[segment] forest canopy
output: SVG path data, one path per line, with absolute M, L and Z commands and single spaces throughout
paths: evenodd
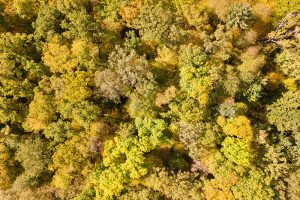
M 300 0 L 0 0 L 0 200 L 7 200 L 173 200 L 300 200 Z

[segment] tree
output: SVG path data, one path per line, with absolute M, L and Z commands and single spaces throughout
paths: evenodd
M 76 65 L 71 58 L 71 52 L 69 48 L 65 43 L 61 37 L 57 35 L 55 35 L 50 39 L 48 43 L 46 43 L 43 47 L 43 58 L 42 58 L 45 65 L 49 68 L 52 73 L 65 73 L 65 72 L 73 70 L 76 66 Z
M 4 143 L 6 142 L 1 141 L 0 146 L 0 178 L 0 188 L 1 190 L 5 190 L 11 187 L 20 170 L 18 170 L 17 162 L 16 161 L 13 156 L 13 149 L 9 148 L 9 146 Z
M 246 52 L 241 55 L 242 62 L 244 62 L 242 64 L 238 66 L 238 68 L 240 75 L 241 80 L 242 80 L 247 83 L 252 83 L 256 78 L 260 76 L 260 73 L 261 69 L 265 64 L 265 59 L 264 55 L 260 53 L 260 48 L 258 47 L 249 47 Z
M 231 137 L 226 137 L 224 141 L 222 143 L 222 147 L 221 151 L 224 155 L 227 158 L 238 165 L 245 166 L 250 166 L 251 163 L 255 156 L 254 154 L 253 156 L 253 151 L 251 148 L 251 143 L 248 141 L 244 139 L 242 139 Z
M 57 8 L 61 13 L 66 14 L 73 10 L 78 11 L 83 8 L 87 7 L 89 5 L 90 1 L 88 0 L 74 1 L 76 0 L 66 0 L 58 1 L 60 0 L 55 0 L 55 2 L 54 2 L 57 7 Z
M 263 172 L 259 170 L 252 169 L 243 177 L 239 178 L 237 182 L 232 188 L 233 193 L 235 198 L 240 199 L 252 199 L 256 200 L 263 199 L 273 199 L 274 193 L 270 186 L 270 180 L 267 176 L 266 178 Z
M 130 188 L 126 193 L 120 196 L 119 199 L 124 200 L 136 199 L 153 200 L 159 200 L 164 197 L 158 192 L 154 191 L 154 190 L 141 187 L 133 187 L 135 188 Z
M 126 109 L 128 113 L 132 118 L 143 117 L 156 117 L 158 113 L 157 112 L 157 107 L 155 106 L 155 102 L 156 84 L 151 81 L 147 81 L 140 83 L 136 88 L 129 96 L 129 100 L 126 106 Z
M 189 151 L 189 155 L 194 161 L 195 162 L 200 161 L 204 161 L 209 157 L 211 153 L 213 153 L 217 143 L 218 131 L 219 131 L 217 127 L 211 124 L 207 123 L 199 122 L 201 123 L 189 123 L 181 122 L 177 125 L 179 126 L 178 133 L 180 141 L 182 142 Z M 205 166 L 204 168 L 203 166 L 204 170 L 205 172 Z
M 166 196 L 166 197 L 177 200 L 182 199 L 201 199 L 203 198 L 200 191 L 201 191 L 201 185 L 200 181 L 196 180 L 195 180 L 197 175 L 189 172 L 178 172 L 177 174 L 173 173 L 168 173 L 165 169 L 161 168 L 155 168 L 152 173 L 143 180 L 142 184 L 149 188 L 154 189 L 152 190 L 158 191 Z
M 61 115 L 61 119 L 72 120 L 74 126 L 79 125 L 80 127 L 84 127 L 85 129 L 89 129 L 92 122 L 96 121 L 97 120 L 101 113 L 101 109 L 96 105 L 91 102 L 87 101 L 83 101 L 76 103 L 72 103 L 64 101 L 61 101 L 59 105 L 58 106 L 58 111 L 59 111 Z
M 63 76 L 64 86 L 63 95 L 63 99 L 68 101 L 72 103 L 77 103 L 83 101 L 87 99 L 92 96 L 92 91 L 90 87 L 92 84 L 91 78 L 91 74 L 87 72 L 81 71 L 77 71 L 75 72 L 66 74 Z
M 298 49 L 299 45 L 298 46 L 299 38 L 297 32 L 297 25 L 299 22 L 300 18 L 300 14 L 296 12 L 291 12 L 292 9 L 288 9 L 290 13 L 286 12 L 284 13 L 285 17 L 283 19 L 280 23 L 276 30 L 268 34 L 267 38 L 267 42 L 275 44 L 281 48 L 287 49 L 297 47 Z M 298 10 L 296 9 L 300 10 L 300 6 L 293 6 L 293 9 Z M 293 0 L 289 2 L 291 2 L 295 3 Z M 290 4 L 286 4 L 284 7 Z
M 64 142 L 68 139 L 69 139 L 76 134 L 76 131 L 72 130 L 70 122 L 64 122 L 64 121 L 60 119 L 56 122 L 53 122 L 48 125 L 44 130 L 43 133 L 47 139 L 51 140 L 50 144 L 54 146 Z
M 243 29 L 247 29 L 250 21 L 252 20 L 252 14 L 250 8 L 250 6 L 242 3 L 233 3 L 230 7 L 229 13 L 227 17 L 227 26 L 232 27 L 237 27 Z
M 31 19 L 37 16 L 37 12 L 39 9 L 39 5 L 40 5 L 38 0 L 14 0 L 13 3 L 14 8 L 15 8 L 17 13 L 23 18 Z M 32 9 L 35 8 L 37 9 Z
M 146 1 L 144 5 L 139 9 L 139 13 L 135 19 L 133 21 L 132 26 L 136 29 L 138 29 L 141 36 L 142 41 L 143 41 L 151 46 L 157 45 L 158 44 L 167 40 L 171 30 L 171 25 L 174 19 L 172 18 L 174 18 L 170 9 L 169 10 L 167 4 L 160 1 L 156 3 L 150 1 Z
M 225 117 L 220 116 L 217 120 L 218 124 L 222 127 L 225 134 L 231 136 L 236 136 L 236 137 L 245 139 L 249 141 L 251 141 L 253 137 L 253 131 L 251 125 L 251 121 L 245 116 L 239 116 L 227 119 L 227 121 Z
M 37 88 L 36 87 L 33 101 L 29 104 L 29 112 L 23 125 L 24 129 L 28 131 L 38 132 L 44 129 L 48 126 L 48 124 L 56 120 L 57 119 L 56 110 L 56 106 L 53 97 L 47 94 L 45 94 Z
M 298 120 L 300 115 L 299 106 L 300 103 L 299 98 L 300 92 L 299 90 L 294 92 L 287 92 L 282 94 L 284 95 L 280 98 L 278 100 L 268 107 L 268 112 L 267 116 L 270 123 L 275 125 L 279 131 L 292 131 L 299 132 L 299 125 Z
M 61 22 L 61 27 L 66 30 L 62 35 L 69 39 L 80 38 L 87 38 L 90 40 L 95 40 L 93 37 L 93 33 L 95 29 L 95 25 L 93 21 L 92 22 L 91 17 L 88 12 L 84 9 L 79 9 L 81 10 L 77 10 L 71 11 L 73 10 L 68 11 L 66 15 L 66 19 Z
M 296 80 L 300 80 L 300 75 L 299 64 L 300 66 L 299 59 L 299 54 L 300 56 L 299 50 L 295 49 L 291 49 L 289 50 L 285 50 L 276 57 L 276 63 L 277 63 L 280 70 L 286 75 Z
M 18 149 L 17 149 L 15 158 L 20 162 L 24 170 L 22 174 L 18 176 L 13 186 L 20 190 L 21 189 L 29 187 L 35 187 L 47 181 L 51 178 L 49 171 L 47 170 L 47 166 L 51 160 L 51 155 L 47 148 L 47 143 L 38 137 L 34 137 L 23 140 L 19 145 Z
M 190 67 L 188 66 L 196 67 L 200 67 L 204 65 L 207 59 L 207 56 L 203 49 L 200 46 L 194 45 L 190 43 L 191 44 L 185 45 L 181 45 L 180 47 L 178 59 L 178 63 L 180 67 Z
M 61 14 L 59 12 L 53 4 L 42 4 L 39 9 L 38 12 L 36 20 L 33 24 L 33 26 L 35 29 L 34 37 L 38 40 L 51 38 L 52 37 L 57 33 L 59 32 L 59 26 Z
M 94 81 L 97 88 L 97 93 L 105 97 L 107 97 L 111 100 L 117 102 L 119 101 L 121 96 L 128 96 L 133 89 L 139 84 L 141 84 L 146 80 L 152 80 L 152 74 L 149 69 L 149 64 L 145 57 L 139 55 L 133 50 L 128 51 L 128 50 L 121 48 L 117 46 L 115 51 L 110 54 L 108 64 L 108 69 L 100 70 L 95 73 L 95 77 Z
M 144 118 L 137 118 L 135 121 L 136 127 L 138 131 L 137 135 L 124 138 L 116 137 L 112 140 L 108 140 L 105 145 L 103 153 L 103 164 L 100 164 L 98 168 L 93 173 L 91 179 L 91 183 L 95 190 L 96 194 L 96 199 L 111 198 L 115 196 L 119 196 L 121 192 L 125 189 L 125 184 L 129 183 L 131 180 L 140 178 L 147 174 L 148 170 L 148 165 L 143 154 L 155 149 L 160 145 L 166 142 L 166 138 L 163 132 L 166 128 L 166 125 L 164 121 L 159 119 Z

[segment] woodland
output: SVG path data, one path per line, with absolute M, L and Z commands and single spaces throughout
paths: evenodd
M 274 200 L 300 200 L 300 0 L 0 0 L 0 200 Z

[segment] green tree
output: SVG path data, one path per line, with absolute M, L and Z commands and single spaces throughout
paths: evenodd
M 239 178 L 237 182 L 232 188 L 233 193 L 236 199 L 242 199 L 257 200 L 262 199 L 273 199 L 274 195 L 274 193 L 270 186 L 270 180 L 269 178 L 265 176 L 263 172 L 259 170 L 252 169 L 243 177 Z
M 18 176 L 14 183 L 14 187 L 21 189 L 28 187 L 33 187 L 38 186 L 47 181 L 51 179 L 50 173 L 47 169 L 48 164 L 51 162 L 51 155 L 47 148 L 47 143 L 42 139 L 38 137 L 31 137 L 33 138 L 24 139 L 19 145 L 18 149 L 17 149 L 15 158 L 20 162 L 24 170 L 22 174 Z
M 277 63 L 280 70 L 286 75 L 296 80 L 300 80 L 300 75 L 299 64 L 300 66 L 299 59 L 299 54 L 300 56 L 299 50 L 295 49 L 288 49 L 290 50 L 285 50 L 276 57 L 276 63 Z
M 233 3 L 230 7 L 229 13 L 227 17 L 227 25 L 230 27 L 235 27 L 243 29 L 247 29 L 250 21 L 251 21 L 252 17 L 252 12 L 251 14 L 250 6 L 246 4 L 240 3 Z
M 226 137 L 224 141 L 222 143 L 222 147 L 221 151 L 224 155 L 227 158 L 238 165 L 249 167 L 255 155 L 253 155 L 253 151 L 251 148 L 251 143 L 248 141 L 244 139 L 240 139 L 231 137 Z
M 299 100 L 300 91 L 295 91 L 297 92 L 287 92 L 282 94 L 284 95 L 280 98 L 278 100 L 268 107 L 268 112 L 267 116 L 270 123 L 275 125 L 279 131 L 292 131 L 299 132 L 299 125 L 298 121 L 300 113 L 299 108 L 300 101 Z
M 91 122 L 93 122 L 97 120 L 101 113 L 101 109 L 96 105 L 91 102 L 87 101 L 82 101 L 78 103 L 72 103 L 64 101 L 61 101 L 59 105 L 58 106 L 58 110 L 61 115 L 61 118 L 67 120 L 72 120 L 72 121 L 74 125 L 78 125 L 85 128 L 85 129 L 89 129 L 91 124 Z
M 124 138 L 116 137 L 112 140 L 108 140 L 105 145 L 103 153 L 103 164 L 99 165 L 98 169 L 92 174 L 91 183 L 95 189 L 96 193 L 96 199 L 108 199 L 118 195 L 125 189 L 125 185 L 134 179 L 138 179 L 148 173 L 148 165 L 143 154 L 155 149 L 160 145 L 166 142 L 166 137 L 163 132 L 166 128 L 166 125 L 164 121 L 159 119 L 144 118 L 137 118 L 135 122 L 138 132 L 136 136 L 133 136 Z
M 174 21 L 171 9 L 167 8 L 170 6 L 162 1 L 154 2 L 149 1 L 145 1 L 145 4 L 141 8 L 137 17 L 133 20 L 133 24 L 132 26 L 136 29 L 138 29 L 142 40 L 151 46 L 158 45 L 158 44 L 167 40 L 168 36 L 171 32 L 171 26 L 173 21 Z
M 147 187 L 159 192 L 163 194 L 167 197 L 173 199 L 202 199 L 203 197 L 201 193 L 201 185 L 200 181 L 196 180 L 197 175 L 192 173 L 186 172 L 178 172 L 177 174 L 173 173 L 169 173 L 164 169 L 159 168 L 155 168 L 152 173 L 143 180 L 142 184 Z

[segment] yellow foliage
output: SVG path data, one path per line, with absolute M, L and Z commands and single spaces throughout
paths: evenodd
M 125 5 L 121 6 L 120 11 L 119 13 L 123 20 L 124 20 L 128 23 L 130 23 L 136 18 L 139 13 L 139 9 L 140 9 L 142 5 L 142 1 L 132 1 L 127 5 Z
M 252 9 L 253 13 L 254 14 L 260 18 L 263 22 L 267 22 L 268 21 L 271 14 L 271 7 L 268 5 L 262 3 L 258 3 L 254 5 Z
M 204 186 L 203 189 L 205 196 L 208 200 L 233 200 L 235 199 L 230 189 L 232 182 L 236 182 L 237 177 L 230 177 L 226 178 L 218 178 L 207 181 L 204 182 Z
M 245 138 L 243 139 L 251 140 L 253 135 L 253 131 L 251 125 L 251 121 L 245 116 L 241 116 L 230 118 L 226 120 L 223 116 L 219 116 L 221 117 L 218 117 L 217 122 L 223 129 L 223 132 L 227 135 L 232 136 L 236 136 L 240 138 Z
M 177 52 L 172 49 L 165 46 L 162 47 L 157 49 L 157 52 L 158 56 L 154 59 L 158 62 L 165 65 L 176 65 L 177 63 Z
M 57 188 L 63 189 L 67 189 L 70 185 L 73 179 L 73 175 L 72 177 L 69 173 L 65 173 L 61 172 L 60 173 L 56 173 L 53 178 L 52 180 L 52 184 Z
M 172 86 L 171 86 L 167 88 L 164 93 L 158 93 L 156 98 L 155 103 L 158 107 L 162 107 L 162 105 L 164 105 L 168 104 L 175 98 L 177 94 L 177 90 L 176 87 Z
M 287 90 L 288 88 L 288 90 L 293 92 L 296 91 L 298 89 L 297 84 L 295 80 L 296 79 L 288 78 L 284 80 L 283 79 L 283 83 Z
M 268 89 L 272 91 L 278 88 L 281 83 L 281 82 L 283 78 L 282 74 L 281 74 L 277 72 L 270 72 L 266 77 L 267 81 L 268 79 L 268 83 L 267 85 Z
M 241 102 L 237 102 L 236 105 L 237 109 L 242 113 L 246 113 L 248 109 L 248 107 L 245 103 Z
M 76 67 L 76 63 L 73 63 L 73 61 L 71 58 L 71 52 L 67 45 L 62 45 L 60 41 L 59 37 L 53 37 L 52 40 L 43 47 L 43 58 L 42 58 L 45 65 L 49 67 L 51 72 L 56 73 L 58 72 L 63 73 L 66 71 L 71 71 Z
M 222 127 L 224 127 L 226 124 L 226 120 L 224 116 L 219 116 L 217 119 L 217 123 Z

